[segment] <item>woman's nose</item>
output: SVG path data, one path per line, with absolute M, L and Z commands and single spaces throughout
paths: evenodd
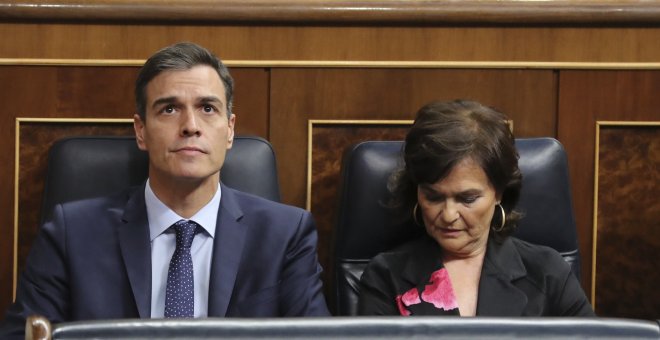
M 455 203 L 450 200 L 448 200 L 445 204 L 440 215 L 440 216 L 442 220 L 443 224 L 447 225 L 451 224 L 458 219 L 459 216 L 457 207 Z

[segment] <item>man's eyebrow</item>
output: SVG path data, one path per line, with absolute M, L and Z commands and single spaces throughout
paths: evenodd
M 210 103 L 214 102 L 222 104 L 224 104 L 222 100 L 219 97 L 215 96 L 207 96 L 199 98 L 199 102 L 204 103 Z
M 154 101 L 152 105 L 152 108 L 154 108 L 159 105 L 164 104 L 169 104 L 173 103 L 177 101 L 176 97 L 172 96 L 168 97 L 166 97 L 160 98 Z
M 159 98 L 152 103 L 152 108 L 155 108 L 157 106 L 164 104 L 170 104 L 175 103 L 179 100 L 174 96 L 171 96 L 167 97 Z M 215 96 L 203 96 L 205 97 L 199 97 L 198 102 L 203 103 L 217 103 L 225 105 L 224 104 L 223 102 L 219 97 Z

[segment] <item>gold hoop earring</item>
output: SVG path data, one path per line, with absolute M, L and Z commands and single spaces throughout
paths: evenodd
M 491 228 L 496 232 L 501 232 L 503 229 L 505 225 L 506 219 L 506 215 L 502 205 L 498 203 L 497 206 L 499 206 L 501 213 L 501 223 L 499 227 L 500 228 Z
M 412 216 L 414 221 L 416 225 L 421 226 L 417 218 L 418 203 L 416 202 L 414 206 Z

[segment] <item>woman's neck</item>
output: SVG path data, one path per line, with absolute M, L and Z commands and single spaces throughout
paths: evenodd
M 443 256 L 443 263 L 449 275 L 459 308 L 460 316 L 475 316 L 477 307 L 478 295 L 478 290 L 485 251 L 466 257 L 461 257 Z

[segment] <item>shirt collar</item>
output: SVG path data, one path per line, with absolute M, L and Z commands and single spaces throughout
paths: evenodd
M 167 230 L 171 226 L 179 220 L 186 219 L 180 216 L 164 204 L 161 200 L 157 198 L 150 186 L 149 179 L 145 186 L 145 200 L 147 211 L 150 233 L 150 240 L 152 241 Z M 189 219 L 199 224 L 212 239 L 215 233 L 218 212 L 221 196 L 221 186 L 218 185 L 217 190 L 212 199 L 194 215 Z

